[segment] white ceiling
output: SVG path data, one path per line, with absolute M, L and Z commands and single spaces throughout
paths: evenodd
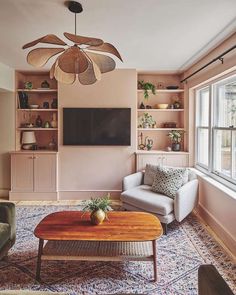
M 117 68 L 135 68 L 141 71 L 181 71 L 185 69 L 197 59 L 236 30 L 236 0 L 112 0 L 81 0 L 84 10 L 82 14 L 78 15 L 77 28 L 77 34 L 101 38 L 115 45 L 124 59 L 124 63 L 117 61 Z M 74 32 L 74 15 L 68 11 L 64 4 L 64 0 L 0 0 L 0 61 L 14 68 L 24 70 L 34 69 L 26 63 L 26 55 L 29 50 L 23 51 L 21 48 L 24 44 L 50 33 L 55 34 L 59 37 L 64 39 L 63 32 Z

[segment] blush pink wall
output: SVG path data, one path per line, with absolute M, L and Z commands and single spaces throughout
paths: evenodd
M 135 158 L 134 154 L 136 147 L 136 123 L 137 75 L 136 70 L 129 69 L 125 70 L 116 70 L 110 73 L 103 74 L 101 81 L 89 86 L 84 86 L 79 83 L 75 83 L 72 85 L 59 84 L 59 127 L 60 132 L 59 137 L 59 199 L 79 199 L 89 197 L 94 194 L 98 195 L 104 192 L 113 192 L 114 195 L 118 195 L 121 190 L 121 183 L 123 177 L 135 171 Z M 62 146 L 63 131 L 62 120 L 62 111 L 63 107 L 124 107 L 131 108 L 131 146 L 104 146 Z

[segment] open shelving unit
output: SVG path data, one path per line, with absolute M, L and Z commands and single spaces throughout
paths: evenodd
M 21 147 L 21 141 L 23 132 L 28 131 L 34 131 L 37 143 L 38 149 L 42 151 L 46 151 L 50 150 L 49 144 L 53 139 L 56 144 L 55 153 L 58 149 L 58 128 L 43 128 L 46 121 L 51 122 L 54 115 L 58 123 L 58 108 L 52 108 L 51 106 L 53 99 L 57 99 L 57 94 L 58 90 L 57 86 L 57 82 L 55 79 L 51 80 L 48 72 L 30 72 L 16 71 L 16 129 L 16 144 L 15 151 L 23 151 Z M 28 105 L 38 105 L 38 108 L 21 108 L 20 99 L 19 93 L 23 92 L 28 98 Z M 42 119 L 43 127 L 37 127 L 35 122 L 38 115 Z M 33 89 L 25 89 L 24 86 L 26 81 L 30 81 L 33 85 Z M 50 84 L 50 88 L 41 88 L 41 83 L 45 80 Z M 50 108 L 43 108 L 43 102 L 48 102 Z M 29 123 L 33 124 L 33 127 L 25 127 L 24 125 Z
M 136 170 L 138 171 L 145 168 L 146 163 L 175 166 L 188 166 L 189 160 L 189 153 L 187 149 L 187 137 L 188 137 L 186 125 L 186 113 L 185 91 L 180 82 L 180 76 L 176 74 L 138 74 L 138 81 L 150 82 L 156 86 L 161 82 L 165 89 L 156 89 L 156 95 L 152 94 L 151 90 L 148 90 L 149 98 L 147 99 L 144 98 L 144 90 L 137 88 L 137 140 L 136 163 Z M 181 144 L 181 151 L 176 152 L 167 150 L 167 147 L 171 147 L 171 142 L 167 135 L 171 130 L 182 131 L 184 132 L 183 140 Z M 140 127 L 140 117 L 145 113 L 151 115 L 156 123 L 155 126 L 147 128 Z M 149 139 L 153 140 L 153 146 L 151 150 L 143 150 L 139 149 L 139 145 L 141 142 L 141 136 L 143 145 Z M 168 123 L 173 121 L 176 125 L 176 128 L 164 128 L 164 123 Z M 171 108 L 170 105 L 174 103 L 177 99 L 180 103 L 180 108 Z M 157 108 L 157 104 L 168 104 L 168 108 L 164 109 Z M 165 88 L 170 85 L 175 85 L 179 87 L 178 89 L 167 89 Z M 145 108 L 140 108 L 141 103 L 144 103 Z

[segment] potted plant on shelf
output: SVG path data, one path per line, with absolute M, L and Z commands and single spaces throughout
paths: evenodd
M 138 89 L 143 89 L 144 91 L 144 99 L 148 99 L 149 97 L 148 89 L 149 90 L 151 90 L 152 94 L 154 94 L 155 96 L 156 92 L 156 86 L 149 82 L 145 82 L 142 80 L 143 81 L 138 81 Z
M 139 127 L 142 128 L 155 128 L 156 122 L 150 114 L 146 113 L 143 114 L 143 115 L 139 117 Z
M 180 151 L 181 149 L 181 145 L 182 137 L 184 133 L 184 131 L 171 130 L 168 134 L 167 136 L 169 137 L 172 143 L 172 151 Z
M 106 217 L 108 220 L 107 212 L 112 210 L 112 208 L 110 206 L 111 202 L 110 198 L 110 194 L 106 195 L 106 196 L 98 198 L 91 198 L 91 200 L 85 201 L 85 205 L 83 209 L 83 211 L 87 211 L 91 212 L 90 217 L 91 223 L 95 225 L 97 225 L 101 224 L 104 220 Z

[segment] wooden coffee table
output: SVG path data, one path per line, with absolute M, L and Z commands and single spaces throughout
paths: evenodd
M 163 233 L 161 224 L 157 217 L 149 213 L 137 212 L 119 212 L 113 211 L 108 213 L 109 220 L 104 221 L 102 225 L 92 225 L 89 218 L 90 214 L 79 211 L 63 211 L 50 214 L 43 219 L 36 227 L 34 233 L 39 240 L 38 256 L 36 274 L 36 280 L 40 281 L 41 260 L 78 260 L 101 261 L 152 261 L 154 268 L 154 280 L 157 281 L 157 262 L 156 241 Z M 44 240 L 47 240 L 47 242 L 44 247 Z

